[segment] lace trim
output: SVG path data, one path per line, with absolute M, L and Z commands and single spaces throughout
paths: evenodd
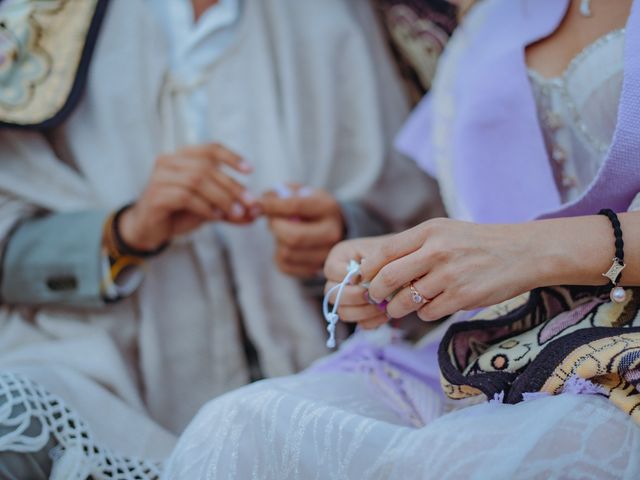
M 6 372 L 0 372 L 0 425 L 9 428 L 9 432 L 0 436 L 0 451 L 34 452 L 43 448 L 52 436 L 58 445 L 50 454 L 54 462 L 51 480 L 83 480 L 90 476 L 96 480 L 156 480 L 160 478 L 163 463 L 121 456 L 96 443 L 89 428 L 76 412 L 69 408 L 62 398 L 50 393 L 33 381 L 23 376 Z
M 563 100 L 579 133 L 588 143 L 592 148 L 600 154 L 606 154 L 610 146 L 610 142 L 604 142 L 596 138 L 589 130 L 570 92 L 568 85 L 569 80 L 577 69 L 585 60 L 589 56 L 612 41 L 616 40 L 620 37 L 624 38 L 626 30 L 624 27 L 610 32 L 600 37 L 586 47 L 573 58 L 565 69 L 560 75 L 552 77 L 546 77 L 533 69 L 528 69 L 529 78 L 536 84 L 544 96 L 548 98 L 547 103 L 551 103 L 549 99 L 550 91 L 554 89 L 560 92 Z

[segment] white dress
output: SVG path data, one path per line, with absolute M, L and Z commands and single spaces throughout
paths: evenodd
M 203 407 L 181 438 L 166 468 L 167 478 L 176 479 L 447 479 L 537 479 L 560 478 L 593 479 L 640 479 L 640 430 L 627 416 L 602 396 L 566 394 L 510 405 L 494 402 L 473 405 L 447 402 L 437 388 L 435 347 L 429 364 L 421 365 L 422 379 L 397 371 L 390 360 L 379 361 L 389 378 L 403 382 L 406 398 L 394 398 L 366 371 L 349 364 L 349 347 L 362 338 L 350 341 L 324 363 L 345 364 L 342 372 L 323 373 L 315 371 L 254 384 L 219 398 Z M 563 199 L 568 202 L 591 183 L 605 155 L 614 128 L 621 85 L 624 32 L 620 31 L 607 35 L 584 50 L 561 77 L 548 80 L 531 71 L 530 75 L 543 131 Z M 442 333 L 442 327 L 420 343 L 423 351 L 436 345 Z

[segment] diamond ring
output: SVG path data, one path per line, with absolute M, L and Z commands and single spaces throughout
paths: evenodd
M 428 303 L 428 300 L 419 292 L 417 290 L 413 284 L 412 282 L 410 285 L 410 290 L 411 298 L 414 303 L 419 304 Z

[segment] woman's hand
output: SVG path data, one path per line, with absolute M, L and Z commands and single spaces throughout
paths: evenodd
M 352 283 L 344 289 L 338 313 L 342 321 L 358 323 L 364 329 L 375 329 L 389 320 L 384 307 L 373 305 L 368 301 L 367 290 L 357 284 L 360 280 L 356 278 Z M 327 281 L 325 292 L 342 281 L 347 273 L 348 265 L 351 260 L 360 261 L 378 249 L 380 244 L 384 242 L 385 237 L 373 237 L 344 241 L 336 245 L 331 251 L 325 264 L 324 271 Z M 330 301 L 335 301 L 335 295 Z
M 370 281 L 369 296 L 375 300 L 381 300 L 397 292 L 387 307 L 387 313 L 394 318 L 401 318 L 416 310 L 420 318 L 427 321 L 439 319 L 458 311 L 493 305 L 518 295 L 544 283 L 545 258 L 540 255 L 534 238 L 539 239 L 540 235 L 529 235 L 530 224 L 510 225 L 482 225 L 446 219 L 433 219 L 414 228 L 389 238 L 372 252 L 368 253 L 362 263 L 362 278 Z M 425 301 L 416 303 L 410 287 L 411 283 Z
M 224 166 L 243 174 L 251 173 L 252 167 L 241 158 L 221 145 L 213 144 L 186 148 L 173 154 L 160 156 L 157 160 L 150 180 L 140 199 L 129 209 L 124 212 L 120 221 L 120 233 L 124 241 L 132 247 L 143 250 L 152 250 L 176 236 L 193 230 L 208 221 L 225 220 L 235 223 L 246 223 L 252 221 L 259 213 L 254 199 L 242 185 L 222 171 Z
M 261 201 L 261 206 L 265 215 L 269 218 L 269 226 L 276 240 L 275 263 L 282 272 L 298 278 L 312 278 L 320 273 L 326 259 L 334 245 L 343 239 L 345 227 L 340 206 L 334 196 L 324 190 L 294 185 L 289 187 L 291 195 L 283 197 L 274 192 L 267 192 Z

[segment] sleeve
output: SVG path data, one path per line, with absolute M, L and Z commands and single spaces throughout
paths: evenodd
M 7 304 L 38 305 L 52 304 L 91 308 L 105 306 L 105 298 L 103 291 L 104 270 L 102 246 L 103 226 L 109 212 L 104 211 L 87 211 L 74 213 L 59 213 L 24 221 L 15 228 L 6 243 L 1 265 L 0 292 L 2 302 Z

